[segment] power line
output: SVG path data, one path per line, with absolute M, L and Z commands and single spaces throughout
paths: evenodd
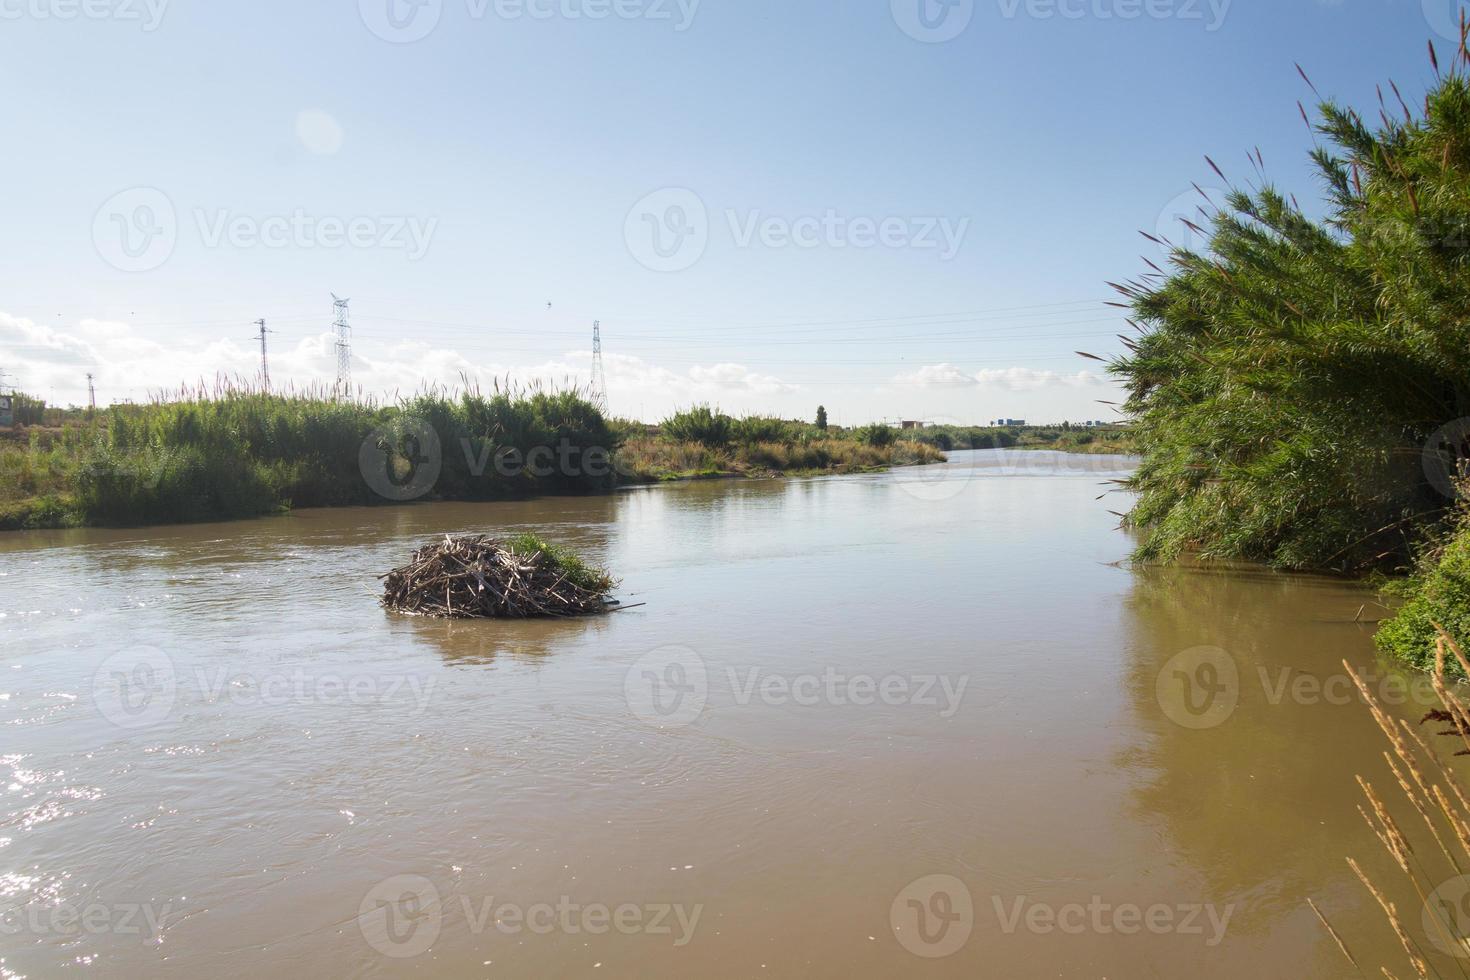
M 630 348 L 618 353 L 641 360 L 650 365 L 709 365 L 731 362 L 747 365 L 755 364 L 804 367 L 875 366 L 911 367 L 918 363 L 945 359 L 940 353 L 930 357 L 911 355 L 914 359 L 906 361 L 899 351 L 887 357 L 847 358 L 826 356 L 818 357 L 798 355 L 776 358 L 717 352 L 702 357 L 695 351 L 684 351 L 676 345 L 668 346 Z M 949 354 L 949 360 L 962 360 L 966 364 L 987 364 L 1008 365 L 1019 362 L 1073 362 L 1077 360 L 1077 353 L 1067 346 L 1052 353 L 1011 355 L 991 352 L 980 358 L 967 354 Z M 576 352 L 533 347 L 512 347 L 471 344 L 453 344 L 453 353 L 533 354 L 549 358 L 560 358 Z M 1092 334 L 1074 334 L 1074 338 L 1101 339 Z M 1065 335 L 1044 338 L 1050 340 L 1066 339 Z M 375 334 L 369 338 L 388 339 Z
M 835 329 L 863 330 L 894 330 L 906 327 L 920 328 L 1001 322 L 1011 323 L 1018 328 L 1028 328 L 1032 325 L 1014 321 L 1038 318 L 1074 317 L 1080 314 L 1103 313 L 1100 302 L 1084 301 L 1091 309 L 1054 309 L 1033 312 L 977 311 L 972 313 L 918 314 L 905 317 L 809 321 L 798 321 L 777 325 L 754 325 L 728 322 L 717 325 L 722 332 L 731 329 L 747 332 L 777 330 L 790 334 L 814 334 L 819 336 Z M 475 331 L 490 329 L 485 322 L 464 322 L 370 315 L 368 320 Z M 555 331 L 496 327 L 497 332 L 536 335 L 574 335 L 576 330 Z M 702 336 L 696 333 L 665 333 L 643 334 L 625 334 L 630 339 L 661 339 Z M 1061 322 L 1122 322 L 1124 314 L 1108 312 L 1104 317 L 1081 321 L 1074 320 Z M 640 320 L 640 322 L 678 330 L 688 325 L 669 321 Z M 1038 326 L 1062 325 L 1056 321 Z
M 1119 322 L 1121 313 L 1097 319 L 1075 319 L 1099 312 L 1096 299 L 1055 303 L 943 313 L 919 313 L 903 316 L 775 322 L 730 328 L 726 317 L 718 334 L 700 329 L 680 333 L 681 326 L 667 321 L 662 333 L 657 321 L 639 321 L 653 333 L 619 333 L 618 351 L 656 366 L 712 366 L 722 360 L 750 367 L 829 369 L 872 367 L 904 371 L 947 358 L 974 370 L 988 365 L 1013 366 L 1023 362 L 1071 362 L 1071 349 L 1050 354 L 1021 353 L 1007 357 L 999 350 L 983 351 L 988 357 L 972 357 L 973 343 L 1035 349 L 1071 338 L 1104 341 L 1101 332 L 1075 332 L 1077 327 Z M 984 383 L 976 378 L 827 378 L 807 379 L 760 377 L 757 382 L 801 386 L 926 386 L 940 389 Z M 353 397 L 349 300 L 333 296 L 333 343 L 337 367 L 335 389 L 338 397 Z M 584 332 L 488 328 L 485 323 L 459 323 L 369 315 L 368 320 L 479 331 L 481 338 L 530 334 L 545 338 Z M 591 397 L 605 412 L 609 398 L 599 318 L 593 325 Z M 455 352 L 530 353 L 561 357 L 566 353 L 535 347 L 460 345 L 448 336 L 444 340 Z M 270 390 L 267 333 L 274 333 L 263 318 L 255 322 L 261 357 L 260 375 L 264 390 Z M 378 335 L 369 329 L 370 342 L 403 340 L 402 330 Z M 14 349 L 63 350 L 65 345 L 34 344 Z M 806 353 L 781 349 L 824 345 L 825 351 Z M 838 347 L 869 347 L 870 351 L 846 350 L 847 357 L 833 355 Z M 749 336 L 755 330 L 783 331 L 785 336 Z M 89 400 L 95 406 L 94 378 L 88 373 Z M 889 336 L 855 336 L 862 331 L 886 331 Z M 293 323 L 296 317 L 276 318 L 271 322 Z M 712 327 L 718 322 L 712 317 L 704 322 Z M 991 330 L 979 325 L 994 321 Z
M 601 318 L 616 321 L 632 321 L 683 326 L 706 324 L 720 327 L 740 326 L 744 329 L 785 329 L 792 326 L 890 322 L 902 320 L 987 316 L 996 314 L 1047 315 L 1048 309 L 1064 315 L 1067 311 L 1056 308 L 1072 306 L 1102 306 L 1113 297 L 1102 296 L 1068 301 L 952 311 L 827 320 L 815 320 L 799 317 L 744 319 L 739 323 L 732 323 L 732 315 L 726 311 L 710 314 L 658 314 L 645 312 L 619 311 L 610 317 L 603 311 Z M 465 307 L 448 307 L 455 310 L 463 310 L 473 316 L 481 316 L 478 312 Z M 413 320 L 424 324 L 431 321 Z M 480 325 L 459 323 L 466 326 Z M 1033 314 L 1025 311 L 1039 311 Z

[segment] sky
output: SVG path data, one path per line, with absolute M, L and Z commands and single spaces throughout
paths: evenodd
M 90 371 L 100 405 L 228 377 L 259 380 L 258 320 L 265 319 L 272 385 L 312 388 L 335 380 L 332 293 L 350 299 L 354 385 L 384 399 L 462 380 L 587 384 L 593 321 L 601 322 L 611 412 L 654 422 L 673 409 L 707 401 L 730 412 L 810 417 L 821 403 L 841 425 L 902 418 L 957 423 L 1114 419 L 1118 394 L 1103 365 L 1074 352 L 1118 353 L 1122 316 L 1104 283 L 1133 277 L 1164 257 L 1138 230 L 1188 237 L 1176 220 L 1199 204 L 1190 184 L 1219 188 L 1206 153 L 1235 181 L 1255 180 L 1245 154 L 1261 149 L 1268 179 L 1314 209 L 1320 196 L 1297 100 L 1313 101 L 1297 62 L 1324 96 L 1376 113 L 1375 85 L 1395 79 L 1412 102 L 1432 79 L 1425 42 L 1448 49 L 1461 0 L 259 0 L 0 0 L 4 215 L 0 247 L 0 382 L 59 403 L 84 403 Z

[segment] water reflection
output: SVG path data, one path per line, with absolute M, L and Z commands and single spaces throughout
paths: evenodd
M 566 620 L 523 621 L 446 620 L 386 613 L 392 631 L 413 641 L 427 644 L 437 649 L 447 664 L 463 667 L 489 666 L 504 658 L 530 665 L 576 645 L 595 643 L 609 630 L 609 617 L 620 613 Z
M 1201 878 L 1211 899 L 1238 905 L 1232 926 L 1264 943 L 1316 945 L 1315 963 L 1305 975 L 1329 976 L 1344 972 L 1340 954 L 1306 907 L 1307 897 L 1337 909 L 1339 927 L 1367 963 L 1398 963 L 1397 945 L 1379 916 L 1359 903 L 1361 889 L 1344 862 L 1350 853 L 1372 868 L 1380 863 L 1378 845 L 1361 820 L 1357 773 L 1390 787 L 1392 778 L 1381 759 L 1385 739 L 1357 699 L 1340 662 L 1345 658 L 1372 678 L 1377 692 L 1400 702 L 1397 713 L 1416 722 L 1433 698 L 1426 684 L 1385 664 L 1375 655 L 1371 626 L 1354 620 L 1375 594 L 1331 580 L 1245 568 L 1138 568 L 1125 604 L 1126 684 L 1142 737 L 1118 758 L 1118 765 L 1136 777 L 1133 803 L 1138 819 L 1156 826 L 1172 857 Z M 1225 713 L 1198 723 L 1178 711 L 1188 701 L 1199 712 L 1211 696 L 1227 699 Z M 1224 650 L 1233 676 L 1188 654 L 1199 647 Z M 1398 898 L 1404 909 L 1418 909 L 1411 890 Z

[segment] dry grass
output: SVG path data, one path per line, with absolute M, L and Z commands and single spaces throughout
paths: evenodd
M 713 448 L 694 442 L 655 437 L 631 438 L 617 453 L 617 470 L 626 478 L 648 482 L 728 476 L 738 477 L 875 471 L 894 466 L 944 462 L 944 454 L 932 446 L 906 441 L 880 448 L 851 439 L 829 439 L 789 442 L 761 442 Z
M 1343 663 L 1392 749 L 1383 754 L 1400 792 L 1418 819 L 1409 818 L 1414 827 L 1422 824 L 1427 837 L 1418 831 L 1406 833 L 1373 785 L 1361 775 L 1357 777 L 1367 805 L 1358 807 L 1370 829 L 1418 896 L 1422 908 L 1427 908 L 1439 883 L 1460 876 L 1470 864 L 1470 803 L 1445 755 L 1405 720 L 1392 718 L 1353 667 Z M 1439 734 L 1454 739 L 1453 746 L 1470 753 L 1470 708 L 1450 683 L 1446 672 L 1450 655 L 1470 675 L 1470 663 L 1458 642 L 1440 627 L 1433 682 L 1444 711 L 1432 713 L 1424 719 L 1448 722 L 1452 728 Z M 1347 863 L 1382 910 L 1405 955 L 1411 974 L 1417 977 L 1470 976 L 1462 962 L 1449 975 L 1438 969 L 1432 956 L 1406 926 L 1398 907 L 1351 856 Z M 1423 917 L 1438 934 L 1429 938 L 1437 948 L 1470 958 L 1470 940 L 1434 909 Z M 1359 976 L 1368 975 L 1315 903 L 1308 903 Z M 1383 976 L 1395 977 L 1387 966 L 1380 967 Z

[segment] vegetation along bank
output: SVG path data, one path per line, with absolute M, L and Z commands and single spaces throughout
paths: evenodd
M 943 453 L 886 425 L 849 429 L 766 418 L 735 419 L 704 405 L 677 413 L 656 427 L 606 417 L 581 392 L 493 387 L 492 391 L 428 392 L 389 406 L 313 392 L 270 393 L 226 384 L 158 397 L 144 405 L 118 405 L 95 413 L 52 409 L 28 399 L 32 423 L 0 434 L 0 496 L 0 529 L 173 523 L 259 516 L 302 507 L 373 505 L 414 499 L 497 500 L 540 494 L 606 492 L 620 485 L 704 477 L 856 472 L 943 461 Z
M 1123 339 L 1130 351 L 1110 368 L 1128 387 L 1127 414 L 1143 460 L 1129 486 L 1139 496 L 1128 520 L 1144 534 L 1137 558 L 1168 561 L 1188 551 L 1209 559 L 1250 559 L 1285 569 L 1403 577 L 1390 588 L 1407 602 L 1378 634 L 1382 647 L 1420 667 L 1432 663 L 1438 621 L 1454 636 L 1470 636 L 1470 520 L 1462 503 L 1470 410 L 1470 60 L 1463 45 L 1451 60 L 1431 50 L 1435 80 L 1422 104 L 1411 106 L 1394 85 L 1385 87 L 1372 124 L 1358 111 L 1326 100 L 1318 106 L 1312 160 L 1327 192 L 1313 212 L 1267 179 L 1260 152 L 1251 152 L 1251 187 L 1212 197 L 1201 192 L 1201 213 L 1190 229 L 1209 238 L 1205 249 L 1172 248 L 1171 262 L 1117 288 L 1125 295 L 1137 334 Z

